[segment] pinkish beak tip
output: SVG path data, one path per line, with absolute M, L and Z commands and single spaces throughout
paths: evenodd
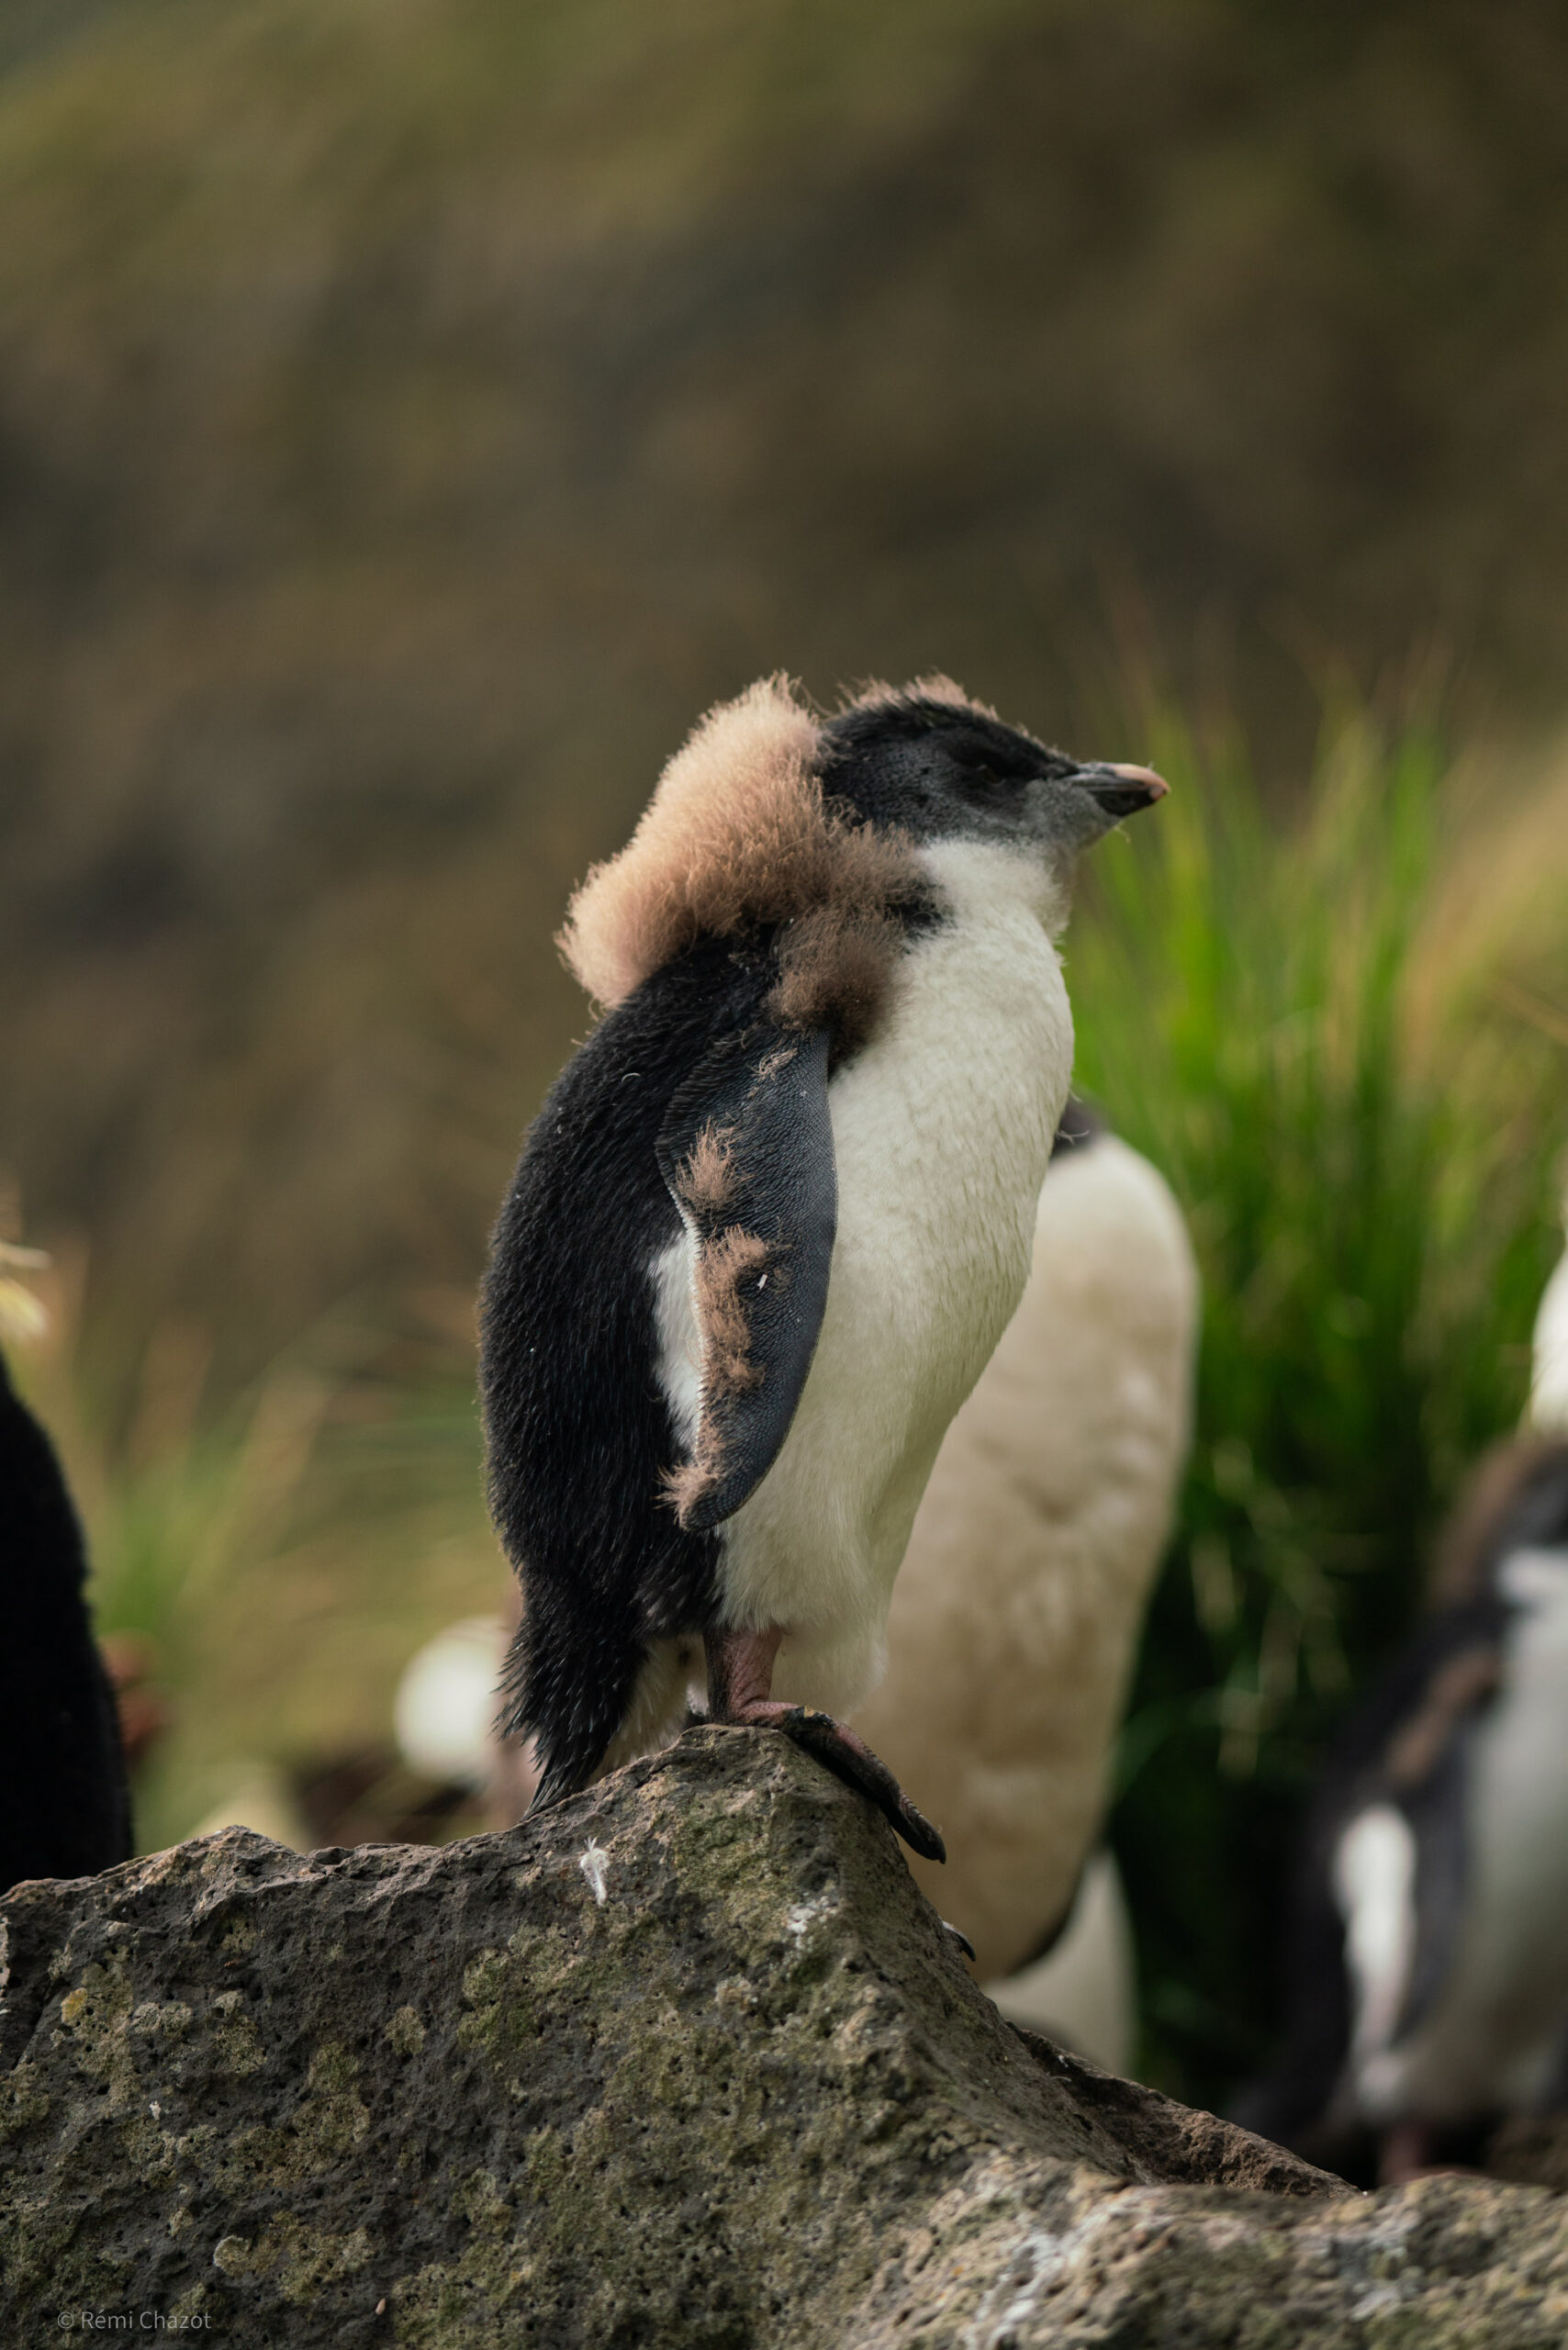
M 1137 765 L 1113 763 L 1110 771 L 1148 789 L 1154 800 L 1168 795 L 1170 787 L 1163 778 L 1151 768 Z

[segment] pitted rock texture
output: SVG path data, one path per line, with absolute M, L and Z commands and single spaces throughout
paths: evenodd
M 1558 2350 L 1568 2335 L 1568 2225 L 1544 2190 L 1450 2178 L 1365 2198 L 1252 2138 L 1078 2064 L 1008 2027 L 973 1985 L 879 1817 L 776 1734 L 708 1728 L 523 1828 L 439 1850 L 377 1846 L 301 1858 L 238 1830 L 83 1881 L 23 1886 L 1 1906 L 6 1970 L 0 2015 L 0 2343 L 54 2339 L 61 2311 L 155 2312 L 231 2344 L 699 2345 L 700 2350 L 1026 2350 L 1029 2344 L 1383 2350 Z

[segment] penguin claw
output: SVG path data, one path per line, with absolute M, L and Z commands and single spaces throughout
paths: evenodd
M 972 1963 L 977 1962 L 977 1953 L 970 1940 L 961 1929 L 950 1921 L 944 1919 L 939 1921 L 947 1936 L 956 1942 L 966 1956 Z
M 846 1784 L 868 1797 L 918 1855 L 939 1863 L 946 1861 L 946 1847 L 940 1832 L 904 1795 L 890 1771 L 857 1736 L 827 1713 L 802 1705 L 784 1707 L 777 1718 L 777 1727 Z

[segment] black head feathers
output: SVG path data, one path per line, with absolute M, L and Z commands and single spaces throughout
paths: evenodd
M 600 1003 L 610 1008 L 702 936 L 730 937 L 767 927 L 776 933 L 779 979 L 767 1010 L 781 1025 L 806 1033 L 828 1022 L 849 1046 L 874 1027 L 906 924 L 931 895 L 917 852 L 923 841 L 968 834 L 1057 851 L 1067 861 L 1118 819 L 1160 796 L 1166 787 L 1145 768 L 1084 767 L 1005 723 L 945 677 L 924 678 L 902 689 L 873 686 L 830 720 L 819 720 L 778 675 L 708 713 L 666 768 L 630 844 L 592 872 L 574 897 L 559 943 L 573 972 Z

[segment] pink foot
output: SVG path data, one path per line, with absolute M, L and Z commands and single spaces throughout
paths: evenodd
M 713 1720 L 779 1729 L 846 1784 L 868 1797 L 918 1854 L 931 1861 L 946 1862 L 945 1845 L 939 1832 L 903 1794 L 892 1774 L 855 1732 L 824 1711 L 776 1700 L 770 1695 L 772 1668 L 782 1634 L 778 1629 L 753 1634 L 728 1632 L 710 1636 L 707 1641 L 711 1713 Z

